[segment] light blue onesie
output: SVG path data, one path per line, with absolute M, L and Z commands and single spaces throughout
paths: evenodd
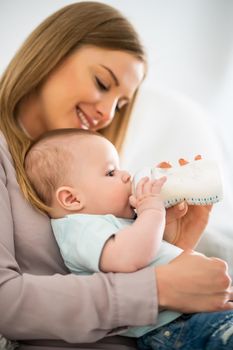
M 53 231 L 61 252 L 63 258 L 66 265 L 72 273 L 85 275 L 100 271 L 99 266 L 100 259 L 103 248 L 106 242 L 112 235 L 117 234 L 119 230 L 133 223 L 134 220 L 118 218 L 112 215 L 99 215 L 77 214 L 72 214 L 59 219 L 53 219 L 51 220 Z M 123 335 L 134 337 L 139 337 L 148 332 L 165 324 L 169 323 L 180 316 L 181 314 L 177 312 L 169 311 L 166 310 L 159 313 L 158 319 L 154 325 L 143 327 L 132 327 L 125 333 Z M 152 265 L 157 266 L 166 264 L 182 253 L 182 250 L 179 248 L 164 241 L 162 241 L 160 249 L 155 259 L 149 264 Z

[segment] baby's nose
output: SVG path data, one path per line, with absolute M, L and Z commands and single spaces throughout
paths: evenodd
M 121 177 L 123 182 L 126 183 L 130 181 L 131 177 L 131 176 L 128 172 L 124 171 L 126 172 L 123 172 L 122 177 Z

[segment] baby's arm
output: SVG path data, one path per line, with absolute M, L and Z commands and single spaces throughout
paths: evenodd
M 100 270 L 104 272 L 133 272 L 142 268 L 149 264 L 153 260 L 157 253 L 163 236 L 165 221 L 165 210 L 163 202 L 160 196 L 161 189 L 167 178 L 164 177 L 158 180 L 149 180 L 149 178 L 143 178 L 137 185 L 135 194 L 130 197 L 130 202 L 136 209 L 138 217 L 137 218 L 132 225 L 125 228 L 108 240 L 104 246 L 100 260 Z

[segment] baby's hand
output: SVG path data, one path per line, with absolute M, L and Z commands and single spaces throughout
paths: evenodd
M 140 215 L 143 211 L 148 210 L 165 210 L 163 201 L 160 195 L 160 194 L 162 187 L 166 180 L 166 177 L 162 177 L 159 179 L 155 180 L 151 180 L 147 177 L 143 177 L 139 182 L 136 187 L 135 193 L 134 194 L 130 196 L 129 201 L 130 199 L 130 203 L 136 210 L 138 215 Z

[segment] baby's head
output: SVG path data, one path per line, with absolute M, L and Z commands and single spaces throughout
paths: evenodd
M 129 197 L 131 194 L 131 186 L 130 175 L 125 171 L 119 170 L 119 158 L 115 147 L 105 138 L 101 135 L 97 133 L 89 131 L 76 129 L 59 129 L 44 134 L 41 138 L 34 142 L 28 151 L 25 158 L 25 169 L 30 182 L 41 201 L 49 208 L 48 213 L 51 217 L 57 218 L 69 214 L 79 213 L 92 214 L 112 214 L 119 217 L 131 218 L 134 216 L 134 212 L 129 203 Z

